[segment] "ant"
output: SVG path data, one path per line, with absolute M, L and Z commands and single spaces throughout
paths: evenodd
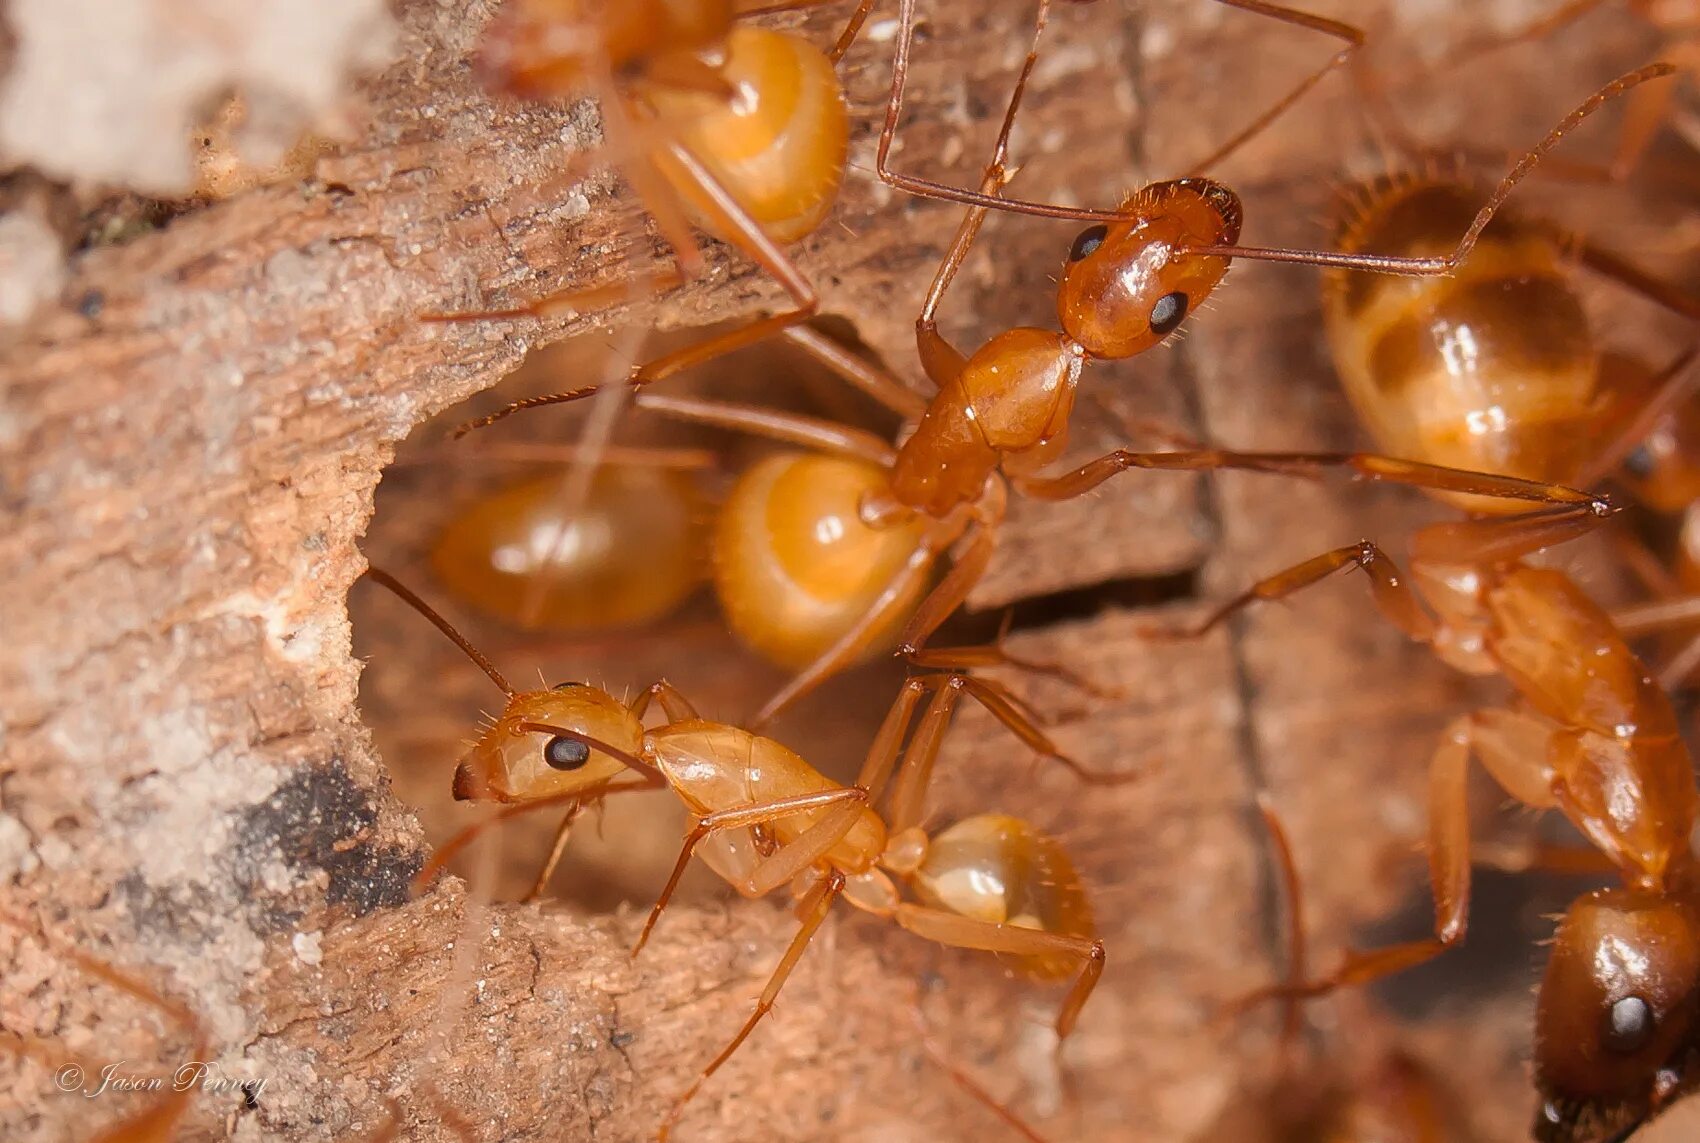
M 694 279 L 702 270 L 702 254 L 691 230 L 692 223 L 751 258 L 788 293 L 792 308 L 648 362 L 633 371 L 633 379 L 656 380 L 761 340 L 818 312 L 818 297 L 807 278 L 781 247 L 817 230 L 836 201 L 848 160 L 849 116 L 844 90 L 833 70 L 859 33 L 874 0 L 861 0 L 837 43 L 825 53 L 792 32 L 753 27 L 740 22 L 746 16 L 816 8 L 827 0 L 680 0 L 603 3 L 593 0 L 511 0 L 496 16 L 485 35 L 477 66 L 488 88 L 535 101 L 593 94 L 600 105 L 604 133 L 619 149 L 617 164 L 674 251 L 675 270 L 639 281 L 631 290 L 660 290 Z M 449 321 L 545 316 L 560 305 L 584 306 L 608 291 L 559 292 L 519 308 L 436 315 L 424 320 Z
M 1129 358 L 1163 341 L 1216 288 L 1234 255 L 1412 275 L 1445 275 L 1459 266 L 1506 197 L 1547 150 L 1602 104 L 1640 84 L 1672 73 L 1668 65 L 1654 64 L 1609 83 L 1558 124 L 1502 180 L 1450 254 L 1443 257 L 1244 248 L 1238 245 L 1242 208 L 1233 190 L 1195 176 L 1146 186 L 1074 239 L 1059 282 L 1058 310 L 1063 332 L 1021 327 L 998 334 L 968 357 L 937 332 L 935 313 L 1005 182 L 1008 142 L 1026 83 L 1036 62 L 1048 4 L 1042 2 L 1031 47 L 1010 100 L 984 180 L 939 268 L 916 325 L 920 360 L 939 393 L 928 403 L 879 369 L 800 326 L 781 333 L 916 427 L 899 448 L 845 426 L 748 406 L 665 396 L 641 387 L 633 401 L 641 407 L 695 422 L 778 439 L 841 457 L 862 468 L 854 516 L 842 512 L 843 496 L 832 499 L 833 519 L 869 533 L 868 550 L 886 552 L 852 588 L 872 602 L 754 716 L 758 725 L 869 651 L 890 628 L 900 623 L 899 653 L 912 654 L 966 599 L 992 558 L 1010 489 L 1045 501 L 1076 498 L 1130 467 L 1184 471 L 1235 468 L 1311 476 L 1336 466 L 1359 478 L 1545 502 L 1586 503 L 1603 513 L 1606 502 L 1568 488 L 1365 454 L 1241 452 L 1203 447 L 1156 453 L 1118 450 L 1057 476 L 1040 475 L 1065 449 L 1076 386 L 1087 361 Z M 722 545 L 716 560 L 750 562 L 743 582 L 763 584 L 811 564 L 808 518 L 799 508 L 785 534 L 766 524 L 766 512 L 749 512 L 753 527 L 736 549 Z M 519 410 L 584 398 L 595 388 L 518 401 L 457 431 L 487 426 Z M 816 491 L 800 483 L 771 487 L 768 498 L 805 506 Z M 913 0 L 904 0 L 897 60 L 905 62 L 913 30 Z M 954 548 L 955 562 L 930 590 L 934 566 Z M 1097 212 L 1059 208 L 1063 217 L 1098 218 Z M 758 595 L 747 606 L 766 609 L 771 600 Z
M 1196 638 L 1254 601 L 1281 599 L 1342 569 L 1361 568 L 1368 576 L 1376 606 L 1398 629 L 1465 674 L 1503 676 L 1517 692 L 1516 705 L 1478 710 L 1450 723 L 1430 763 L 1428 861 L 1436 908 L 1434 938 L 1348 954 L 1332 974 L 1279 991 L 1289 996 L 1314 996 L 1402 971 L 1432 958 L 1465 939 L 1469 903 L 1470 845 L 1466 789 L 1469 761 L 1474 756 L 1511 798 L 1535 810 L 1559 809 L 1625 884 L 1578 897 L 1559 924 L 1537 1003 L 1534 1074 L 1542 1101 L 1533 1129 L 1540 1143 L 1582 1143 L 1609 1137 L 1654 1115 L 1694 1078 L 1687 1074 L 1700 1037 L 1700 866 L 1689 841 L 1700 805 L 1690 758 L 1669 700 L 1633 654 L 1608 614 L 1564 573 L 1525 564 L 1523 557 L 1596 528 L 1602 519 L 1581 507 L 1557 507 L 1519 517 L 1475 519 L 1429 525 L 1412 538 L 1409 580 L 1377 546 L 1367 541 L 1329 552 L 1260 581 L 1189 629 L 1165 634 Z
M 458 765 L 453 786 L 456 799 L 509 803 L 503 813 L 450 840 L 418 877 L 427 884 L 450 854 L 487 826 L 529 810 L 563 803 L 569 809 L 548 863 L 551 869 L 564 848 L 568 827 L 582 807 L 622 791 L 666 788 L 694 815 L 678 859 L 632 950 L 634 957 L 646 943 L 694 854 L 741 894 L 754 899 L 790 885 L 801 924 L 746 1023 L 674 1103 L 659 1132 L 664 1140 L 698 1090 L 753 1032 L 838 899 L 940 944 L 1004 954 L 1035 980 L 1074 979 L 1055 1022 L 1059 1040 L 1068 1036 L 1102 972 L 1106 956 L 1079 878 L 1062 847 L 1018 818 L 994 813 L 967 818 L 930 837 L 922 828 L 924 795 L 951 713 L 963 695 L 971 696 L 1030 747 L 1091 779 L 1122 782 L 1135 775 L 1090 776 L 1055 748 L 1013 697 L 997 684 L 956 672 L 910 677 L 879 727 L 855 785 L 836 784 L 782 744 L 735 726 L 703 719 L 671 684 L 658 680 L 627 704 L 583 682 L 521 693 L 431 605 L 387 573 L 373 567 L 366 573 L 428 619 L 504 692 L 507 706 Z M 647 729 L 642 719 L 653 701 L 661 707 L 665 723 Z M 919 900 L 904 900 L 903 885 Z
M 573 472 L 531 476 L 502 486 L 460 508 L 441 529 L 429 559 L 437 579 L 457 599 L 484 614 L 522 630 L 577 632 L 641 626 L 674 611 L 706 577 L 712 502 L 693 471 L 713 465 L 712 455 L 699 451 L 604 446 L 579 495 L 572 495 Z M 515 458 L 561 459 L 562 448 L 548 446 L 514 453 Z

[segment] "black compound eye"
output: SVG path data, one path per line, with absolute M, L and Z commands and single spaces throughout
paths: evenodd
M 1632 1054 L 1639 1051 L 1649 1043 L 1654 1034 L 1655 1022 L 1651 1008 L 1647 1001 L 1638 996 L 1631 995 L 1622 998 L 1613 1003 L 1607 1015 L 1601 1040 L 1606 1050 L 1620 1054 Z
M 1651 452 L 1644 444 L 1635 449 L 1624 458 L 1623 468 L 1629 475 L 1638 479 L 1648 479 L 1655 470 L 1655 460 Z
M 574 771 L 586 764 L 590 756 L 590 748 L 580 741 L 562 736 L 557 736 L 550 739 L 543 749 L 543 757 L 546 764 L 557 771 Z
M 1161 297 L 1152 308 L 1149 323 L 1152 332 L 1160 336 L 1165 336 L 1177 328 L 1187 315 L 1188 307 L 1188 298 L 1183 292 L 1174 292 Z
M 1107 236 L 1108 228 L 1102 223 L 1083 230 L 1076 238 L 1070 250 L 1068 259 L 1070 263 L 1079 262 L 1094 253 L 1102 244 Z
M 581 682 L 572 681 L 568 681 L 555 685 L 552 689 L 556 691 L 587 687 L 589 684 Z

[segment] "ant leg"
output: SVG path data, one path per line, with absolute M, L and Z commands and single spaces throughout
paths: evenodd
M 1468 764 L 1473 755 L 1508 794 L 1534 809 L 1557 808 L 1553 771 L 1548 759 L 1553 727 L 1536 716 L 1506 710 L 1483 710 L 1452 721 L 1430 763 L 1428 857 L 1435 908 L 1435 937 L 1366 951 L 1350 950 L 1334 973 L 1324 978 L 1264 990 L 1263 996 L 1315 997 L 1348 985 L 1364 984 L 1428 961 L 1464 939 L 1467 926 L 1471 870 L 1467 784 Z
M 1642 443 L 1653 434 L 1658 425 L 1692 394 L 1696 385 L 1700 383 L 1700 371 L 1692 368 L 1700 350 L 1700 346 L 1691 346 L 1658 373 L 1636 386 L 1641 391 L 1605 445 L 1577 475 L 1578 484 L 1589 484 L 1615 469 Z M 1602 382 L 1622 384 L 1618 379 L 1625 370 L 1619 359 L 1609 357 L 1601 364 Z
M 923 1050 L 936 1066 L 942 1069 L 962 1090 L 997 1116 L 1002 1122 L 1031 1143 L 1049 1143 L 1014 1112 L 953 1062 L 933 1037 L 917 995 L 911 999 L 910 1010 Z
M 838 39 L 828 53 L 828 59 L 836 67 L 858 36 L 876 0 L 859 0 Z
M 1345 46 L 1319 68 L 1310 74 L 1250 124 L 1213 152 L 1188 169 L 1196 177 L 1221 162 L 1265 130 L 1331 72 L 1345 65 L 1366 39 L 1363 29 L 1345 22 L 1330 19 L 1260 0 L 1214 0 L 1220 4 L 1319 32 L 1344 42 Z
M 571 804 L 557 827 L 548 855 L 527 893 L 520 899 L 521 903 L 529 903 L 542 897 L 563 855 L 571 835 L 571 827 L 584 808 L 583 802 Z
M 1427 644 L 1435 637 L 1435 624 L 1393 561 L 1372 542 L 1364 541 L 1328 552 L 1261 580 L 1218 607 L 1196 624 L 1178 629 L 1149 628 L 1141 633 L 1148 638 L 1171 639 L 1200 638 L 1237 612 L 1257 602 L 1281 599 L 1316 584 L 1340 569 L 1361 568 L 1370 579 L 1375 602 L 1387 619 L 1413 640 Z
M 1051 739 L 1038 726 L 1036 714 L 1006 687 L 995 681 L 962 676 L 964 689 L 989 713 L 1039 755 L 1059 762 L 1081 781 L 1090 785 L 1117 785 L 1137 780 L 1144 775 L 1136 771 L 1103 773 L 1092 771 L 1059 750 Z
M 731 1041 L 676 1101 L 660 1127 L 658 1140 L 666 1140 L 685 1107 L 706 1081 L 737 1050 L 772 1007 L 780 990 L 843 890 L 844 875 L 835 869 L 798 905 L 802 924 L 775 969 L 756 1004 L 755 1010 Z
M 1679 596 L 1624 607 L 1610 612 L 1611 623 L 1624 638 L 1635 638 L 1672 627 L 1688 626 L 1700 621 L 1700 596 Z
M 412 891 L 416 894 L 422 892 L 441 874 L 448 862 L 482 833 L 510 819 L 543 809 L 579 802 L 586 802 L 629 791 L 658 789 L 666 784 L 658 776 L 646 776 L 641 780 L 619 785 L 610 785 L 594 792 L 580 791 L 569 794 L 559 794 L 505 806 L 496 814 L 467 826 L 440 845 L 412 880 Z
M 694 707 L 677 688 L 665 679 L 660 679 L 644 689 L 628 706 L 634 717 L 642 719 L 652 701 L 658 700 L 669 723 L 698 718 L 698 714 Z
M 747 324 L 641 364 L 632 370 L 628 383 L 636 387 L 649 384 L 744 347 L 758 343 L 789 326 L 808 320 L 818 311 L 819 300 L 809 280 L 741 204 L 685 146 L 671 139 L 665 146 L 669 157 L 697 188 L 706 227 L 753 260 L 790 295 L 793 309 L 753 320 Z
M 1257 452 L 1209 449 L 1158 452 L 1136 452 L 1122 448 L 1057 476 L 1013 476 L 1010 481 L 1022 494 L 1045 500 L 1065 500 L 1085 494 L 1115 475 L 1133 468 L 1175 471 L 1198 471 L 1233 469 L 1316 478 L 1328 469 L 1346 469 L 1354 479 L 1390 482 L 1434 490 L 1556 504 L 1584 505 L 1603 516 L 1613 511 L 1609 500 L 1565 486 L 1440 466 L 1366 453 Z
M 1563 876 L 1592 877 L 1613 875 L 1618 872 L 1619 866 L 1599 850 L 1586 846 L 1557 844 L 1540 841 L 1529 841 L 1520 843 L 1475 843 L 1472 848 L 1472 862 L 1474 866 L 1514 874 L 1538 871 Z
M 815 849 L 814 860 L 832 848 L 855 824 L 868 802 L 867 791 L 853 786 L 832 788 L 774 800 L 770 802 L 715 811 L 699 816 L 687 833 L 675 868 L 648 917 L 632 951 L 633 958 L 640 953 L 674 892 L 697 846 L 712 833 L 755 826 L 816 810 L 834 810 L 806 829 L 798 839 L 783 847 L 756 867 L 761 870 L 794 846 Z M 777 887 L 799 870 L 793 870 L 769 888 Z M 830 822 L 836 832 L 819 828 Z
M 1597 514 L 1590 506 L 1580 505 L 1532 512 L 1513 517 L 1479 518 L 1431 525 L 1418 531 L 1412 539 L 1410 549 L 1413 562 L 1421 564 L 1459 564 L 1479 567 L 1518 560 L 1546 548 L 1561 545 L 1598 528 L 1606 518 Z
M 1014 608 L 1005 611 L 998 633 L 991 644 L 942 648 L 926 648 L 915 651 L 905 657 L 908 662 L 917 667 L 948 670 L 966 670 L 979 667 L 1008 666 L 1033 674 L 1054 678 L 1095 697 L 1112 700 L 1124 697 L 1119 691 L 1101 686 L 1062 662 L 1037 660 L 1013 654 L 1007 650 L 1006 640 L 1014 614 Z
M 937 329 L 936 315 L 943 297 L 960 270 L 984 222 L 988 207 L 972 205 L 965 213 L 930 286 L 916 321 L 917 344 L 922 367 L 937 388 L 942 388 L 958 377 L 966 366 L 966 358 Z M 1048 17 L 1048 3 L 1041 3 L 1036 16 L 1032 41 L 1003 116 L 990 160 L 984 170 L 979 193 L 996 198 L 1014 175 L 1006 169 L 1009 141 L 1025 90 L 1037 61 L 1039 45 Z M 877 166 L 883 180 L 886 141 L 883 135 Z
M 928 408 L 927 400 L 873 362 L 867 360 L 809 325 L 796 325 L 785 328 L 781 335 L 841 377 L 855 388 L 906 420 L 917 420 Z
M 593 91 L 604 118 L 603 133 L 616 153 L 614 163 L 674 252 L 675 267 L 672 271 L 640 276 L 622 284 L 554 292 L 526 305 L 509 308 L 420 315 L 421 322 L 444 323 L 513 318 L 544 318 L 562 309 L 595 310 L 624 300 L 648 296 L 683 284 L 701 274 L 703 259 L 680 199 L 648 156 L 663 143 L 660 128 L 619 95 L 610 76 L 596 78 Z
M 1073 955 L 1081 960 L 1081 969 L 1066 997 L 1055 1024 L 1058 1039 L 1066 1039 L 1103 971 L 1106 951 L 1101 940 L 1044 931 L 1012 924 L 978 920 L 938 909 L 905 902 L 898 906 L 894 916 L 900 926 L 917 935 L 950 947 L 965 948 L 1019 956 Z
M 975 519 L 966 531 L 967 543 L 946 574 L 914 611 L 900 637 L 899 655 L 909 657 L 919 652 L 928 637 L 964 604 L 973 587 L 982 579 L 996 547 L 997 524 L 1001 521 L 1001 510 L 993 520 Z
M 894 575 L 855 623 L 780 689 L 752 718 L 750 726 L 758 727 L 772 720 L 777 714 L 835 674 L 860 659 L 876 640 L 923 589 L 936 563 L 960 537 L 964 526 L 959 520 L 948 519 L 930 527 L 903 567 Z M 937 588 L 921 602 L 922 607 L 938 593 Z
M 650 393 L 643 393 L 634 398 L 638 407 L 690 422 L 760 436 L 869 462 L 888 469 L 895 459 L 895 451 L 890 444 L 871 433 L 817 418 L 765 409 L 755 406 Z

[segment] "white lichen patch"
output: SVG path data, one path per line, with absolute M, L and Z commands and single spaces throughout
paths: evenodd
M 384 63 L 392 49 L 394 27 L 383 0 L 255 0 L 233 5 L 217 0 L 13 0 L 6 15 L 18 49 L 0 92 L 0 151 L 10 163 L 30 164 L 56 177 L 116 184 L 155 194 L 182 194 L 194 184 L 191 132 L 232 89 L 244 93 L 254 124 L 266 126 L 242 141 L 256 159 L 278 154 L 335 113 L 354 75 Z

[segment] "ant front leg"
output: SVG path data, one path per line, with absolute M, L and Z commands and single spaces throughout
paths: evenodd
M 750 828 L 816 810 L 829 811 L 792 841 L 761 860 L 736 888 L 746 896 L 759 897 L 790 881 L 792 877 L 817 862 L 852 829 L 869 803 L 868 792 L 855 786 L 831 788 L 754 805 L 730 808 L 701 814 L 688 831 L 673 872 L 646 921 L 631 953 L 634 957 L 641 952 L 677 886 L 698 845 L 711 834 L 722 830 Z
M 1510 796 L 1536 810 L 1557 808 L 1553 771 L 1547 760 L 1553 728 L 1537 716 L 1505 710 L 1485 710 L 1459 718 L 1448 727 L 1429 767 L 1428 863 L 1435 906 L 1435 937 L 1371 950 L 1350 950 L 1334 972 L 1320 979 L 1273 987 L 1256 994 L 1258 999 L 1270 997 L 1305 998 L 1320 996 L 1345 986 L 1365 984 L 1424 963 L 1463 941 L 1467 927 L 1471 870 L 1467 781 L 1469 760 L 1474 756 Z
M 1603 518 L 1614 510 L 1608 499 L 1561 485 L 1446 467 L 1366 453 L 1257 452 L 1210 449 L 1157 452 L 1138 452 L 1122 449 L 1088 462 L 1073 471 L 1054 476 L 1011 476 L 1011 482 L 1022 494 L 1045 500 L 1067 500 L 1085 494 L 1119 473 L 1132 469 L 1184 471 L 1240 470 L 1314 478 L 1330 470 L 1344 470 L 1354 479 L 1391 483 L 1441 491 L 1527 501 L 1542 504 L 1583 506 Z
M 798 906 L 801 924 L 791 943 L 774 970 L 757 1003 L 754 1011 L 731 1041 L 674 1103 L 658 1132 L 658 1140 L 666 1140 L 688 1103 L 717 1069 L 726 1062 L 772 1008 L 780 990 L 843 890 L 845 875 L 834 869 L 814 887 Z

